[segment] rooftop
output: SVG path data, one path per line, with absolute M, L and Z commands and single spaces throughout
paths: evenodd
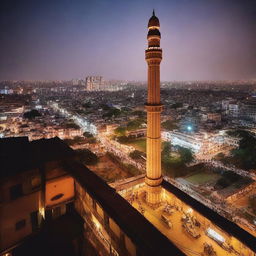
M 57 160 L 61 160 L 66 159 L 71 157 L 75 154 L 73 150 L 69 147 L 61 140 L 57 137 L 50 139 L 42 139 L 30 142 L 27 137 L 13 137 L 11 138 L 6 138 L 0 139 L 0 155 L 1 167 L 0 178 L 8 177 L 37 167 L 43 163 L 52 161 Z

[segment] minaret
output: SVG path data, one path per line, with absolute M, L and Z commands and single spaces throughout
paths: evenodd
M 147 199 L 148 203 L 154 204 L 160 201 L 161 184 L 162 180 L 161 163 L 161 125 L 160 114 L 162 110 L 162 105 L 160 101 L 160 65 L 162 58 L 162 50 L 160 47 L 160 43 L 161 35 L 159 30 L 160 26 L 159 19 L 155 15 L 154 10 L 152 16 L 149 20 L 148 25 L 148 32 L 147 37 L 148 43 L 148 47 L 145 52 L 145 57 L 148 64 L 148 90 L 146 107 L 147 113 L 147 151 L 146 174 L 145 182 L 147 185 Z

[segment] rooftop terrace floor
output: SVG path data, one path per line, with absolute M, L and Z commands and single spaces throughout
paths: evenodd
M 234 237 L 225 232 L 215 225 L 205 217 L 177 198 L 175 195 L 163 188 L 161 194 L 161 201 L 157 206 L 151 207 L 146 201 L 146 187 L 145 186 L 136 186 L 126 191 L 120 191 L 120 194 L 147 219 L 162 233 L 187 255 L 229 255 L 235 256 L 240 255 L 249 256 L 256 254 Z M 216 235 L 215 240 L 208 235 L 207 234 L 207 230 Z M 226 242 L 222 243 L 217 241 L 222 239 Z M 213 249 L 211 254 L 210 253 L 211 249 Z

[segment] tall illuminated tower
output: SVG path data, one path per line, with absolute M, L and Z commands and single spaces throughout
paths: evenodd
M 148 32 L 147 37 L 148 43 L 148 47 L 145 52 L 145 56 L 148 66 L 148 88 L 146 108 L 147 112 L 147 151 L 146 174 L 145 182 L 146 182 L 148 190 L 147 197 L 147 201 L 152 204 L 157 203 L 160 199 L 160 192 L 161 188 L 160 185 L 162 181 L 161 162 L 161 125 L 160 114 L 162 110 L 162 105 L 160 101 L 160 65 L 162 58 L 162 50 L 160 47 L 160 43 L 161 35 L 159 30 L 160 26 L 159 19 L 155 15 L 154 10 L 152 16 L 149 20 L 148 25 Z

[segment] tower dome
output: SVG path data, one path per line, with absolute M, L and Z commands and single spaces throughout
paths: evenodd
M 149 20 L 148 24 L 148 28 L 153 27 L 160 27 L 160 23 L 159 20 L 155 15 L 155 13 L 153 9 L 153 13 L 150 19 Z

